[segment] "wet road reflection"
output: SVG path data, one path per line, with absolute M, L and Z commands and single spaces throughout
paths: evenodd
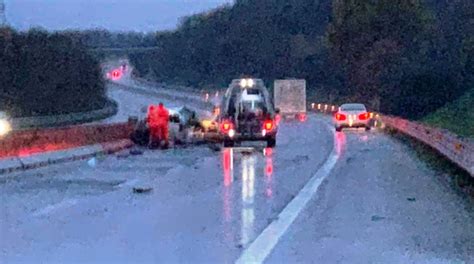
M 255 208 L 256 204 L 255 199 L 256 192 L 262 192 L 267 199 L 273 198 L 274 184 L 273 150 L 269 148 L 248 150 L 250 149 L 229 148 L 223 150 L 222 155 L 223 181 L 222 191 L 223 207 L 223 217 L 226 240 L 236 235 L 235 231 L 240 232 L 239 239 L 239 244 L 244 246 L 249 244 L 255 237 L 255 227 L 256 215 Z M 240 221 L 238 212 L 233 212 L 239 208 L 235 201 L 236 195 L 240 196 L 240 211 Z M 232 227 L 236 221 L 241 223 L 240 230 Z M 257 189 L 259 180 L 261 183 L 261 189 Z M 234 178 L 240 176 L 240 181 Z M 239 164 L 234 167 L 234 163 Z M 235 187 L 241 187 L 236 190 Z M 238 182 L 238 185 L 233 184 Z
M 271 198 L 273 194 L 273 183 L 272 179 L 273 175 L 273 159 L 272 157 L 273 153 L 273 149 L 269 148 L 265 148 L 263 151 L 265 158 L 265 166 L 264 170 L 265 180 L 265 193 L 266 197 Z
M 339 157 L 345 152 L 346 148 L 346 136 L 344 132 L 336 132 L 334 136 L 334 141 L 336 153 Z
M 224 150 L 222 154 L 223 175 L 224 179 L 223 180 L 224 184 L 223 195 L 223 214 L 225 222 L 230 222 L 232 219 L 232 206 L 231 202 L 232 200 L 232 196 L 231 185 L 234 179 L 233 156 L 233 149 L 229 148 Z
M 241 190 L 242 206 L 241 219 L 242 223 L 241 230 L 241 244 L 244 245 L 248 244 L 254 236 L 254 228 L 253 226 L 255 218 L 254 206 L 255 184 L 255 175 L 256 155 L 251 155 L 249 156 L 243 156 L 241 160 L 242 168 L 242 192 Z

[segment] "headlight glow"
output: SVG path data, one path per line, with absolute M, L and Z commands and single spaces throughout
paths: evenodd
M 11 130 L 11 126 L 10 124 L 7 120 L 1 119 L 0 120 L 0 137 L 7 135 Z

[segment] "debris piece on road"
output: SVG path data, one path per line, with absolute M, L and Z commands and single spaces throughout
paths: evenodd
M 98 153 L 96 157 L 97 159 L 97 161 L 104 161 L 107 157 L 108 156 L 104 153 Z
M 133 190 L 134 193 L 147 193 L 153 190 L 153 188 L 149 187 L 134 187 Z
M 91 167 L 96 167 L 98 163 L 97 158 L 94 157 L 90 159 L 87 161 L 87 164 Z
M 130 153 L 123 152 L 118 154 L 115 156 L 119 159 L 124 159 L 129 157 L 130 155 Z
M 385 219 L 385 217 L 376 215 L 373 215 L 371 218 L 372 221 L 380 221 Z
M 137 148 L 133 148 L 135 149 L 132 149 L 129 151 L 130 155 L 142 155 L 143 153 L 143 151 Z
M 416 201 L 416 198 L 412 197 L 408 197 L 410 198 L 407 198 L 407 200 L 412 202 Z

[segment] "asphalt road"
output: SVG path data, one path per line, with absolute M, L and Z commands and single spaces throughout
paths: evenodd
M 474 263 L 474 204 L 451 188 L 426 166 L 404 145 L 379 131 L 347 131 L 335 134 L 329 126 L 330 122 L 326 117 L 311 115 L 306 123 L 283 123 L 277 139 L 277 146 L 272 152 L 257 143 L 250 147 L 216 150 L 204 146 L 158 151 L 143 149 L 143 155 L 117 154 L 99 159 L 98 163 L 79 161 L 10 175 L 0 179 L 0 263 L 175 263 L 179 262 L 206 263 L 232 263 L 238 260 L 251 259 L 274 263 Z M 123 94 L 121 104 L 133 104 L 146 99 Z M 133 187 L 154 188 L 149 193 L 133 193 Z

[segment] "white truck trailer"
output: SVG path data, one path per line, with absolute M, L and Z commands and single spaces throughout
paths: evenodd
M 306 108 L 307 104 L 306 99 L 306 81 L 303 79 L 286 79 L 282 80 L 275 80 L 274 85 L 274 101 L 275 107 L 279 112 L 282 118 L 289 119 L 297 119 L 303 122 L 306 118 Z

